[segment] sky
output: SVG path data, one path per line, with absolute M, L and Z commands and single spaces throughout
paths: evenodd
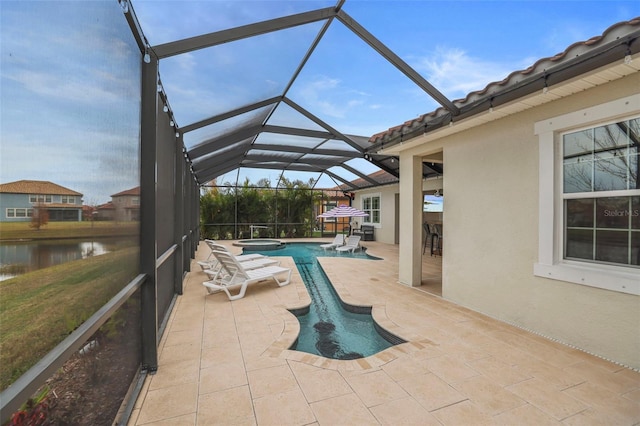
M 429 195 L 424 195 L 423 212 L 443 212 L 443 196 Z
M 112 194 L 138 185 L 137 129 L 140 58 L 117 1 L 0 1 L 0 6 L 0 184 L 23 179 L 48 180 L 83 193 L 86 205 L 107 202 Z M 610 25 L 640 16 L 639 1 L 401 1 L 347 0 L 342 9 L 452 101 L 532 65 L 536 60 L 562 52 L 572 44 L 602 34 Z M 339 22 L 335 20 L 286 94 L 289 98 L 342 132 L 367 137 L 434 110 L 439 105 Z M 315 23 L 164 59 L 160 63 L 160 77 L 178 126 L 182 127 L 227 110 L 281 94 L 322 25 Z M 336 5 L 335 1 L 217 1 L 194 1 L 132 0 L 133 7 L 150 46 L 278 17 Z M 272 118 L 272 124 L 318 128 L 291 109 L 281 107 Z M 240 124 L 231 120 L 223 128 L 211 126 L 184 136 L 187 148 Z M 260 177 L 277 181 L 278 171 L 263 170 L 244 174 L 254 182 Z M 235 181 L 236 173 L 227 173 L 218 182 Z M 335 183 L 325 177 L 317 187 L 333 187 Z M 365 167 L 365 160 L 356 160 L 356 167 Z M 306 179 L 293 173 L 287 177 Z
M 139 84 L 140 66 L 139 51 L 133 42 L 130 31 L 117 2 L 2 1 L 0 8 L 0 183 L 28 180 L 49 181 L 81 193 L 85 204 L 96 205 L 109 201 L 112 194 L 138 186 L 139 178 Z

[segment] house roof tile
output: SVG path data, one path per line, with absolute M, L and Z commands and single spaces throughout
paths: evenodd
M 114 204 L 110 201 L 109 202 L 102 204 L 96 207 L 99 210 L 111 210 L 115 209 L 115 208 Z
M 75 204 L 55 203 L 47 203 L 43 205 L 48 209 L 60 209 L 77 210 L 82 208 L 82 206 Z
M 34 194 L 49 195 L 67 195 L 82 196 L 83 194 L 48 181 L 28 180 L 22 180 L 3 184 L 0 184 L 0 193 Z
M 399 178 L 389 173 L 384 170 L 380 170 L 373 173 L 367 175 L 368 177 L 374 179 L 379 183 L 376 186 L 391 184 L 399 182 Z M 350 183 L 358 187 L 366 188 L 372 186 L 368 181 L 363 178 L 359 178 L 350 182 Z M 347 184 L 343 184 L 331 189 L 335 189 L 349 192 L 353 191 L 353 186 Z
M 140 195 L 140 186 L 133 188 L 111 195 L 111 197 L 124 196 L 136 196 Z

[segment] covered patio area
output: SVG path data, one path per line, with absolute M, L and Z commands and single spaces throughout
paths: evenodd
M 637 424 L 640 420 L 639 373 L 459 306 L 426 291 L 438 293 L 441 257 L 423 256 L 423 286 L 413 288 L 398 284 L 398 246 L 376 242 L 366 242 L 367 252 L 385 260 L 379 261 L 341 258 L 323 258 L 319 261 L 343 300 L 353 304 L 373 305 L 373 317 L 383 327 L 409 341 L 369 357 L 357 360 L 337 361 L 287 349 L 297 336 L 297 319 L 286 310 L 309 303 L 309 295 L 295 268 L 290 285 L 283 287 L 268 284 L 251 286 L 243 299 L 231 303 L 224 294 L 207 295 L 201 283 L 206 277 L 195 262 L 208 257 L 209 249 L 201 242 L 184 284 L 184 294 L 178 297 L 159 346 L 159 370 L 147 377 L 128 424 L 256 424 L 260 425 L 413 424 L 427 425 L 494 424 Z M 283 258 L 282 265 L 294 267 L 292 258 Z M 236 253 L 230 241 L 224 243 Z

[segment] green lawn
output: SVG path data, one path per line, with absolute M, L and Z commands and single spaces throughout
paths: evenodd
M 26 371 L 108 301 L 137 275 L 139 254 L 138 247 L 133 247 L 85 259 L 74 261 L 25 274 L 5 281 L 0 281 L 0 366 L 0 389 L 4 389 Z
M 97 222 L 51 222 L 38 230 L 31 228 L 29 222 L 0 222 L 0 241 L 15 240 L 44 239 L 78 238 L 99 237 L 128 236 L 139 234 L 139 222 L 133 222 L 95 221 Z

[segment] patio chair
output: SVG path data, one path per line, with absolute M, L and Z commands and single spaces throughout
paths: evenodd
M 249 270 L 261 268 L 268 266 L 280 266 L 280 261 L 272 258 L 266 257 L 262 257 L 254 260 L 242 261 L 241 264 L 245 270 Z M 216 265 L 213 269 L 203 269 L 203 272 L 208 275 L 210 281 L 218 281 L 224 276 L 225 272 L 218 261 Z
M 218 250 L 227 252 L 236 258 L 239 262 L 253 261 L 255 260 L 267 258 L 267 256 L 260 254 L 256 253 L 243 255 L 233 255 L 225 246 L 216 243 L 212 240 L 205 240 L 205 243 L 211 248 L 211 252 L 208 258 L 204 261 L 198 261 L 197 263 L 199 264 L 203 271 L 210 270 L 215 270 L 219 269 L 218 262 L 213 255 L 213 251 Z M 214 257 L 211 259 L 209 258 Z
M 354 252 L 354 250 L 360 248 L 360 243 L 361 237 L 358 235 L 353 235 L 348 237 L 346 242 L 345 245 L 336 248 L 336 251 L 340 252 L 347 251 Z
M 442 256 L 442 242 L 443 238 L 442 229 L 442 224 L 433 224 L 432 229 L 431 254 L 432 257 L 436 251 Z M 433 247 L 435 243 L 435 248 Z
M 215 244 L 215 240 L 205 239 L 204 240 L 205 244 L 210 248 L 211 252 L 210 252 L 208 257 L 207 257 L 206 261 L 210 261 L 213 259 L 214 259 L 212 252 L 214 250 L 213 246 L 219 246 L 216 242 Z
M 430 225 L 426 222 L 423 223 L 423 228 L 425 232 L 425 237 L 423 245 L 423 254 L 425 254 L 427 245 L 428 245 L 429 241 L 432 241 L 433 237 L 433 233 L 431 232 Z M 432 247 L 431 252 L 433 252 L 433 248 Z
M 321 244 L 320 247 L 324 249 L 325 251 L 328 249 L 334 249 L 344 244 L 344 236 L 341 234 L 337 234 L 332 242 L 330 243 L 325 244 Z
M 237 261 L 230 253 L 223 251 L 214 251 L 213 253 L 224 271 L 224 274 L 216 281 L 207 281 L 202 283 L 211 293 L 220 290 L 225 292 L 231 301 L 243 298 L 249 284 L 272 279 L 281 287 L 290 283 L 292 269 L 278 266 L 267 266 L 255 269 L 248 270 L 243 267 L 243 263 Z M 233 296 L 230 292 L 229 288 L 241 286 L 239 292 Z M 286 273 L 286 280 L 282 281 L 276 277 Z

